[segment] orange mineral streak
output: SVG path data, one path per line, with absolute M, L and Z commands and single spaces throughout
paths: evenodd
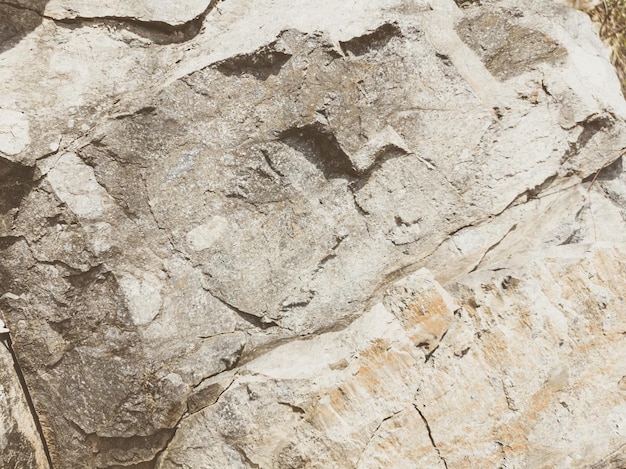
M 384 397 L 389 389 L 399 389 L 406 388 L 408 394 L 413 385 L 416 362 L 414 358 L 402 345 L 395 344 L 388 339 L 375 339 L 370 346 L 361 351 L 357 359 L 358 365 L 357 371 L 345 372 L 345 379 L 334 389 L 329 390 L 319 397 L 312 410 L 310 420 L 311 424 L 322 431 L 331 433 L 335 430 L 350 427 L 349 423 L 354 417 L 350 414 L 360 414 L 366 411 L 370 411 L 374 419 L 376 414 L 372 403 L 385 403 Z M 411 345 L 407 342 L 404 347 Z
M 450 310 L 442 297 L 436 291 L 430 290 L 416 297 L 414 302 L 408 305 L 403 312 L 403 317 L 399 318 L 402 322 L 403 326 L 407 331 L 412 341 L 418 343 L 424 340 L 425 338 L 438 339 L 446 332 L 452 322 L 453 314 Z

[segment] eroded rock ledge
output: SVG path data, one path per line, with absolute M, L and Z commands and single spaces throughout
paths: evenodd
M 623 294 L 626 187 L 621 155 L 626 151 L 626 106 L 606 53 L 585 16 L 560 5 L 533 0 L 521 9 L 510 1 L 468 3 L 389 0 L 303 5 L 280 1 L 188 2 L 189 6 L 135 1 L 131 6 L 53 1 L 0 3 L 26 17 L 16 30 L 0 29 L 0 81 L 5 92 L 0 103 L 0 305 L 55 468 L 340 467 L 582 467 L 620 463 L 626 441 L 624 394 Z M 26 412 L 1 414 L 5 430 L 29 418 L 13 374 L 7 372 L 0 384 L 18 390 L 8 406 Z M 48 465 L 31 427 L 20 436 L 22 460 L 41 468 Z

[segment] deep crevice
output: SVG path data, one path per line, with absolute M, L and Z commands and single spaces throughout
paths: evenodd
M 211 0 L 206 9 L 194 18 L 184 23 L 177 25 L 173 25 L 164 21 L 151 21 L 128 17 L 111 15 L 98 17 L 88 17 L 78 16 L 71 18 L 54 18 L 36 10 L 6 2 L 0 4 L 24 10 L 32 11 L 41 17 L 49 20 L 62 27 L 72 28 L 81 28 L 87 26 L 105 26 L 112 29 L 123 29 L 149 40 L 154 43 L 162 45 L 180 43 L 191 40 L 201 32 L 204 21 L 208 15 L 217 5 L 221 0 Z
M 259 80 L 264 81 L 271 75 L 277 75 L 285 64 L 290 60 L 291 54 L 276 49 L 277 40 L 250 53 L 237 55 L 224 60 L 213 65 L 214 68 L 224 75 L 229 77 L 233 76 L 238 77 L 249 75 Z
M 299 414 L 306 414 L 306 412 L 303 408 L 293 404 L 287 402 L 283 402 L 279 401 L 278 404 L 281 405 L 289 407 L 294 413 Z
M 45 7 L 46 1 L 39 1 L 39 5 L 30 8 L 25 6 L 17 5 L 8 2 L 0 1 L 0 53 L 7 51 L 16 46 L 25 36 L 38 27 L 42 21 L 41 13 Z
M 561 165 L 574 156 L 587 145 L 590 140 L 599 132 L 611 128 L 614 124 L 614 123 L 610 116 L 604 115 L 593 114 L 582 121 L 578 123 L 583 129 L 576 141 L 570 144 L 568 149 L 561 158 Z
M 14 370 L 18 378 L 24 396 L 41 441 L 44 453 L 50 469 L 54 469 L 50 452 L 38 414 L 28 388 L 26 381 L 17 357 L 12 346 L 12 342 L 10 336 L 7 334 L 2 334 L 7 337 L 1 340 L 3 344 L 11 354 L 13 360 Z
M 424 415 L 421 411 L 416 404 L 412 404 L 418 413 L 423 421 L 426 427 L 429 438 L 433 447 L 437 453 L 445 468 L 448 469 L 447 463 L 436 444 L 434 439 L 432 435 L 432 431 L 430 426 L 427 420 Z
M 344 54 L 348 55 L 349 53 L 355 56 L 361 56 L 373 50 L 382 48 L 388 44 L 394 37 L 402 37 L 402 33 L 400 28 L 397 23 L 385 23 L 380 26 L 370 33 L 350 39 L 339 43 L 341 49 Z
M 321 171 L 326 179 L 340 178 L 344 177 L 352 178 L 357 176 L 349 157 L 343 150 L 336 138 L 329 129 L 320 123 L 315 123 L 297 127 L 291 128 L 280 133 L 279 139 L 295 150 L 301 153 L 313 164 Z
M 146 464 L 151 464 L 151 467 L 155 467 L 160 458 L 165 452 L 169 447 L 169 446 L 175 437 L 179 426 L 182 421 L 186 416 L 184 413 L 178 420 L 176 424 L 173 426 L 171 435 L 169 437 L 162 448 L 157 452 L 151 460 L 146 462 Z
M 619 178 L 623 171 L 623 155 L 614 161 L 607 165 L 599 169 L 599 170 L 583 179 L 581 183 L 590 183 L 595 180 L 600 181 L 604 181 L 613 180 Z M 622 151 L 626 150 L 626 149 L 622 149 Z
M 11 210 L 18 207 L 23 199 L 31 191 L 35 184 L 34 177 L 35 167 L 24 166 L 1 157 L 0 158 L 0 214 L 5 214 Z
M 212 292 L 208 292 L 228 308 L 237 314 L 241 318 L 255 327 L 263 330 L 267 329 L 271 327 L 282 327 L 274 321 L 263 321 L 263 318 L 239 309 L 233 305 L 216 295 Z

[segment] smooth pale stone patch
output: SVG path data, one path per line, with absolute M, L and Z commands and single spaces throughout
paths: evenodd
M 62 138 L 63 137 L 59 135 L 59 136 L 58 140 L 50 142 L 48 148 L 49 148 L 51 152 L 56 152 L 58 151 L 60 147 L 60 143 Z
M 13 110 L 4 109 L 0 109 L 0 152 L 10 156 L 16 155 L 20 153 L 30 144 L 29 127 L 29 122 L 25 115 L 21 112 Z
M 85 226 L 85 231 L 89 234 L 91 250 L 97 255 L 102 255 L 111 249 L 111 241 L 113 238 L 113 232 L 112 227 L 109 223 L 103 222 L 99 222 Z
M 100 218 L 103 213 L 104 199 L 108 198 L 108 194 L 98 183 L 94 175 L 93 169 L 87 165 L 74 153 L 66 153 L 59 158 L 47 174 L 48 180 L 57 196 L 79 217 L 92 220 Z
M 135 325 L 144 325 L 149 323 L 156 317 L 160 310 L 162 303 L 161 291 L 165 283 L 158 276 L 151 272 L 142 272 L 140 279 L 129 273 L 123 273 L 118 276 L 118 282 L 126 299 L 126 303 Z
M 189 246 L 196 251 L 201 251 L 210 247 L 227 232 L 228 224 L 227 219 L 221 216 L 216 216 L 209 220 L 208 222 L 198 226 L 187 233 L 186 239 Z

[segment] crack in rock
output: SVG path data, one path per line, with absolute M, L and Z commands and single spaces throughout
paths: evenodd
M 250 324 L 256 328 L 264 330 L 273 327 L 282 327 L 277 323 L 264 317 L 260 317 L 254 314 L 246 312 L 240 309 L 223 299 L 217 296 L 212 292 L 210 292 L 214 297 L 231 310 L 235 313 L 242 319 Z
M 187 414 L 182 418 L 186 418 L 203 410 L 204 408 L 209 407 L 217 403 L 223 394 L 228 391 L 233 384 L 237 379 L 237 374 L 229 370 L 205 379 L 200 382 L 194 389 L 194 390 L 187 400 Z M 229 373 L 225 376 L 230 376 L 229 382 L 225 385 L 221 382 L 217 381 L 222 373 Z M 208 384 L 204 384 L 211 379 L 215 381 Z
M 18 378 L 24 396 L 41 442 L 43 449 L 49 468 L 50 469 L 54 469 L 53 467 L 51 455 L 39 416 L 37 412 L 23 373 L 16 354 L 12 346 L 12 342 L 8 332 L 6 333 L 0 333 L 0 341 L 9 352 L 13 360 L 14 370 Z
M 606 115 L 592 114 L 582 121 L 577 123 L 576 126 L 581 126 L 582 130 L 575 142 L 570 143 L 568 150 L 562 155 L 560 163 L 563 164 L 571 158 L 580 152 L 597 133 L 611 128 L 614 124 L 612 116 Z
M 0 2 L 0 5 L 33 12 L 43 18 L 51 21 L 58 25 L 72 28 L 93 27 L 99 27 L 103 26 L 113 30 L 123 29 L 146 39 L 156 44 L 163 45 L 187 42 L 200 34 L 205 20 L 208 15 L 217 5 L 221 0 L 211 0 L 205 10 L 190 20 L 178 25 L 172 24 L 165 21 L 153 20 L 146 20 L 130 17 L 110 15 L 105 15 L 97 17 L 79 16 L 64 18 L 57 18 L 47 15 L 34 9 L 7 2 Z
M 499 246 L 508 236 L 512 232 L 516 230 L 518 224 L 513 224 L 502 237 L 493 244 L 486 249 L 476 264 L 469 272 L 470 273 L 475 272 L 481 265 L 483 261 L 489 253 Z
M 433 356 L 435 352 L 440 348 L 441 343 L 447 334 L 449 330 L 450 329 L 446 329 L 441 336 L 435 347 L 425 356 L 425 363 L 429 361 Z
M 433 447 L 437 453 L 445 468 L 448 469 L 448 466 L 446 460 L 442 455 L 440 450 L 437 446 L 435 441 L 433 437 L 431 428 L 426 418 L 419 408 L 418 408 L 416 404 L 412 404 L 418 413 L 423 421 L 425 425 L 427 430 L 428 436 Z
M 381 421 L 374 430 L 370 436 L 368 441 L 364 447 L 359 458 L 356 463 L 355 467 L 359 467 L 359 463 L 362 457 L 369 445 L 376 436 L 384 423 L 398 415 L 404 411 L 400 410 L 395 412 L 388 416 L 382 419 Z

